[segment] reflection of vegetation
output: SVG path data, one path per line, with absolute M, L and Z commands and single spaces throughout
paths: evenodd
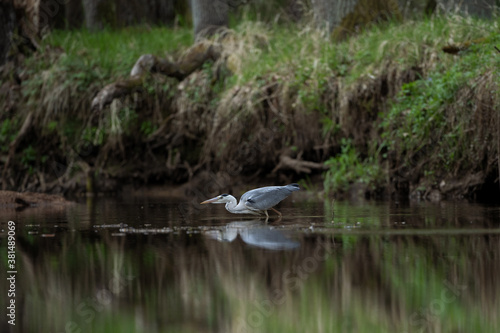
M 463 207 L 463 235 L 432 235 L 430 227 L 440 228 L 458 223 L 454 216 L 461 206 L 427 205 L 389 209 L 387 205 L 361 204 L 356 206 L 335 202 L 335 222 L 317 223 L 321 230 L 301 234 L 301 247 L 293 251 L 277 252 L 247 246 L 236 239 L 230 243 L 218 242 L 202 235 L 199 230 L 210 230 L 210 226 L 184 226 L 178 229 L 169 222 L 156 223 L 151 228 L 167 226 L 171 232 L 145 235 L 146 226 L 140 234 L 121 234 L 118 226 L 107 228 L 100 223 L 119 223 L 122 216 L 136 216 L 126 205 L 122 212 L 114 206 L 101 206 L 96 227 L 85 224 L 81 213 L 69 213 L 68 230 L 42 225 L 35 219 L 29 221 L 34 224 L 18 230 L 18 302 L 24 306 L 18 324 L 23 332 L 56 332 L 68 330 L 87 332 L 163 332 L 168 331 L 191 332 L 203 331 L 248 332 L 367 332 L 475 331 L 496 332 L 500 327 L 498 313 L 500 290 L 496 277 L 500 272 L 499 234 L 468 235 L 465 228 L 473 221 L 484 228 L 492 221 L 498 224 L 495 212 L 489 216 L 471 206 Z M 382 233 L 397 229 L 402 219 L 417 232 L 419 227 L 425 228 L 427 235 Z M 350 234 L 347 227 L 360 221 L 365 234 Z M 29 235 L 32 229 L 57 234 L 52 238 Z M 146 220 L 153 219 L 153 209 L 146 205 L 141 211 Z M 6 259 L 6 246 L 0 246 L 0 256 Z M 420 212 L 426 212 L 427 222 L 420 216 Z M 308 231 L 310 223 L 302 221 Z M 369 234 L 374 228 L 381 233 Z M 284 230 L 296 224 L 283 225 Z M 1 280 L 0 288 L 4 288 L 6 282 Z
M 97 244 L 86 248 L 85 254 L 76 254 L 63 244 L 63 249 L 70 252 L 53 262 L 57 267 L 41 265 L 36 285 L 26 290 L 31 301 L 22 323 L 28 332 L 34 330 L 30 323 L 37 323 L 37 327 L 55 331 L 70 321 L 83 330 L 116 331 L 115 321 L 120 321 L 126 331 L 135 332 L 139 322 L 145 324 L 148 332 L 163 331 L 161 327 L 176 327 L 181 331 L 195 331 L 203 327 L 218 331 L 223 330 L 234 331 L 241 327 L 254 332 L 273 331 L 302 332 L 307 329 L 315 331 L 384 331 L 405 330 L 411 332 L 436 328 L 493 331 L 499 327 L 493 316 L 473 309 L 494 306 L 496 290 L 478 304 L 473 292 L 477 291 L 474 281 L 481 274 L 489 277 L 489 267 L 498 271 L 499 267 L 487 266 L 473 273 L 459 262 L 467 261 L 468 255 L 458 248 L 480 248 L 480 254 L 490 250 L 482 237 L 466 237 L 458 240 L 453 248 L 443 248 L 442 253 L 455 253 L 454 261 L 431 255 L 425 245 L 428 241 L 441 243 L 439 237 L 421 238 L 398 237 L 380 244 L 380 237 L 361 238 L 341 251 L 334 249 L 325 260 L 310 261 L 318 247 L 312 246 L 281 264 L 267 253 L 265 257 L 249 256 L 242 247 L 236 246 L 231 248 L 234 257 L 228 261 L 222 254 L 226 252 L 224 245 L 213 242 L 207 248 L 208 254 L 202 256 L 198 250 L 190 255 L 188 249 L 176 248 L 177 259 L 157 247 L 152 255 L 142 251 L 127 250 L 112 239 L 107 240 L 108 251 Z M 272 262 L 269 282 L 261 275 Z M 129 302 L 143 310 L 133 315 Z M 78 236 L 74 245 L 80 246 L 82 241 Z M 326 247 L 320 247 L 322 258 Z M 52 307 L 45 307 L 47 301 L 51 302 Z M 74 262 L 85 263 L 75 267 Z M 318 268 L 310 271 L 309 266 Z

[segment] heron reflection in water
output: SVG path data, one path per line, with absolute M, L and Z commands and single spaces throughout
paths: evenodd
M 299 185 L 295 183 L 284 186 L 271 186 L 254 189 L 247 192 L 242 195 L 238 204 L 236 197 L 229 194 L 223 194 L 208 200 L 201 202 L 201 204 L 206 204 L 210 203 L 217 204 L 225 203 L 225 208 L 230 212 L 236 214 L 245 214 L 260 215 L 264 212 L 267 218 L 269 218 L 268 209 L 275 211 L 280 218 L 283 215 L 273 207 L 296 191 L 300 190 Z
M 258 220 L 253 220 L 251 221 L 238 221 L 232 222 L 219 229 L 211 230 L 205 232 L 206 235 L 211 238 L 223 242 L 233 242 L 240 234 L 240 238 L 247 244 L 254 246 L 271 250 L 286 250 L 298 248 L 300 246 L 300 242 L 287 238 L 283 232 L 265 224 Z

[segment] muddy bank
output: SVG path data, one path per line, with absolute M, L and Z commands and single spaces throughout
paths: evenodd
M 13 209 L 20 210 L 31 207 L 52 206 L 63 206 L 72 204 L 75 202 L 70 201 L 59 195 L 55 195 L 42 193 L 26 192 L 4 191 L 0 191 L 0 209 Z
M 272 45 L 264 39 L 236 33 L 219 60 L 205 64 L 183 79 L 152 73 L 132 92 L 114 100 L 99 112 L 92 111 L 91 102 L 105 84 L 94 69 L 77 69 L 65 63 L 66 55 L 62 49 L 49 47 L 26 62 L 21 62 L 12 76 L 12 65 L 3 68 L 2 103 L 8 107 L 2 118 L 2 189 L 68 194 L 90 192 L 120 193 L 131 186 L 190 184 L 186 188 L 203 193 L 216 192 L 246 183 L 283 184 L 302 180 L 302 185 L 313 190 L 325 190 L 337 194 L 354 192 L 358 195 L 398 195 L 428 198 L 438 198 L 472 196 L 486 190 L 498 195 L 499 107 L 498 78 L 495 74 L 494 61 L 480 49 L 457 55 L 445 54 L 437 43 L 431 47 L 424 42 L 397 44 L 391 53 L 360 74 L 352 54 L 333 55 L 335 63 L 317 67 L 296 63 L 244 80 L 237 78 L 247 43 L 263 54 L 272 51 Z M 411 61 L 402 62 L 397 59 L 415 51 Z M 415 104 L 423 95 L 427 98 L 420 104 Z M 37 62 L 41 70 L 30 68 Z M 466 76 L 461 74 L 469 66 Z

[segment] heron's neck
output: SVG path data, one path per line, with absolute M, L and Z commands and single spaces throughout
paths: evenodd
M 228 199 L 231 200 L 227 202 L 225 206 L 226 210 L 227 210 L 232 213 L 238 213 L 240 210 L 238 206 L 237 208 L 237 199 L 234 197 L 230 195 L 229 194 Z

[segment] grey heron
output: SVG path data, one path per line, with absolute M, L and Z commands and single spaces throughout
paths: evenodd
M 286 198 L 294 192 L 300 190 L 299 185 L 295 183 L 284 186 L 271 186 L 254 189 L 247 192 L 242 195 L 238 204 L 236 197 L 229 194 L 223 194 L 208 200 L 201 202 L 201 204 L 206 204 L 211 203 L 216 204 L 225 203 L 225 208 L 230 212 L 236 214 L 245 214 L 260 215 L 263 211 L 268 219 L 269 216 L 267 210 L 271 209 L 277 213 L 281 218 L 282 214 L 273 207 Z

